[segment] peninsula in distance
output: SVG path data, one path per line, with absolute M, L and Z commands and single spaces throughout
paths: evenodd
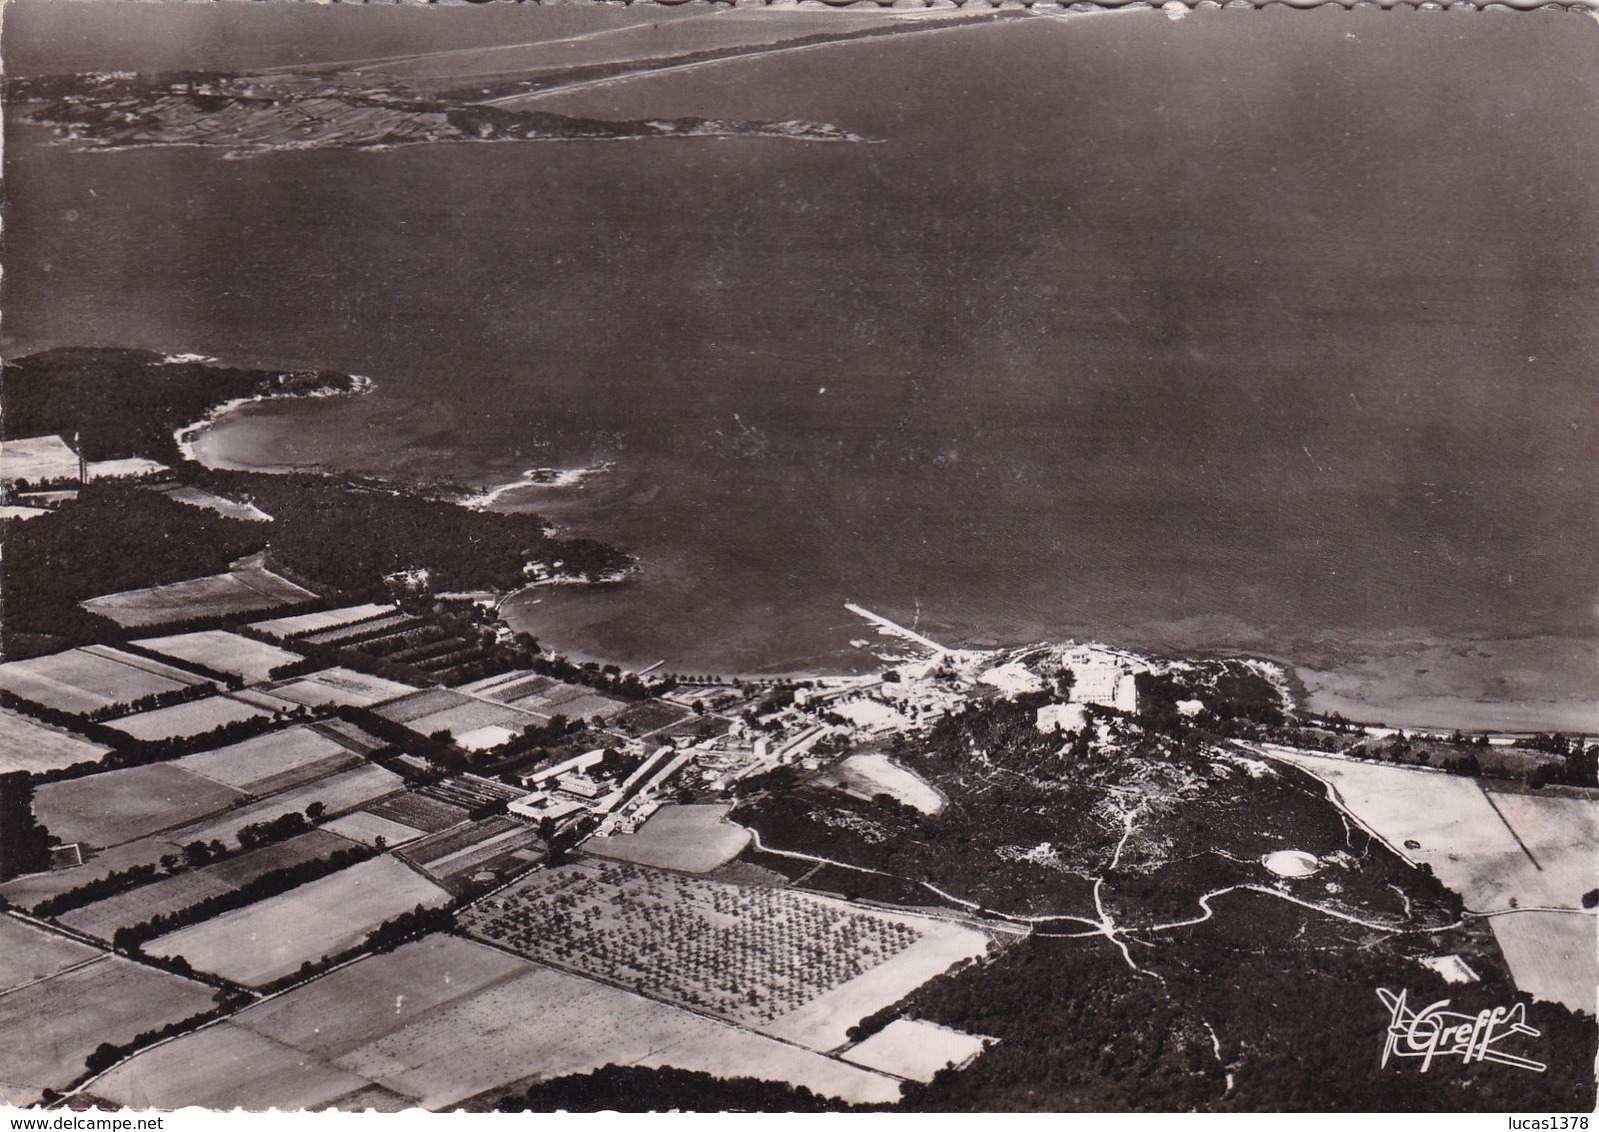
M 1508 178 L 1575 218 L 1586 138 L 1500 124 L 1505 53 L 1541 52 L 1538 98 L 1597 99 L 1562 48 L 1576 14 L 1163 11 L 615 8 L 54 5 L 18 0 L 7 33 L 8 311 L 0 400 L 0 1103 L 47 1108 L 876 1111 L 1591 1111 L 1594 1105 L 1599 729 L 1579 664 L 1594 651 L 1586 368 L 1599 343 L 1567 321 L 1594 266 L 1542 223 L 1482 220 L 1494 181 L 1417 220 L 1409 189 L 1443 173 Z M 1435 126 L 1359 107 L 1472 75 L 1452 129 L 1494 155 L 1402 146 Z M 1458 270 L 1454 308 L 1409 298 Z M 1337 167 L 1356 176 L 1311 198 L 1288 191 Z M 1223 183 L 1250 207 L 1210 208 Z

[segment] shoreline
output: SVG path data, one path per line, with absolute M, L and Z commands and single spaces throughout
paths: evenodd
M 1319 715 L 1338 713 L 1355 725 L 1422 731 L 1529 735 L 1542 730 L 1586 734 L 1599 732 L 1599 724 L 1584 725 L 1583 713 L 1592 710 L 1581 701 L 1553 701 L 1543 713 L 1524 701 L 1473 700 L 1462 696 L 1402 696 L 1389 705 L 1372 705 L 1334 689 L 1337 680 L 1318 679 L 1319 669 L 1283 656 L 1225 647 L 1199 645 L 1191 648 L 1124 649 L 1150 659 L 1223 658 L 1249 662 L 1272 671 L 1268 677 L 1284 692 L 1296 712 Z M 260 394 L 215 405 L 202 419 L 174 431 L 173 438 L 184 458 L 205 467 L 269 474 L 312 471 L 330 474 L 320 467 L 286 468 L 226 460 L 203 460 L 196 442 L 238 410 L 254 402 L 364 395 L 376 388 L 371 379 L 350 374 L 352 388 Z M 849 662 L 867 654 L 875 671 L 892 665 L 871 649 L 840 652 L 833 659 L 819 655 L 796 661 L 773 660 L 771 669 L 746 664 L 684 673 L 733 682 L 852 680 L 865 677 Z M 613 460 L 572 467 L 526 468 L 517 478 L 458 495 L 450 501 L 473 510 L 489 511 L 504 497 L 521 489 L 557 490 L 583 487 L 588 480 L 614 470 Z M 644 563 L 598 579 L 560 577 L 538 580 L 497 597 L 496 607 L 502 615 L 527 610 L 518 620 L 537 622 L 535 592 L 558 587 L 612 587 L 636 578 Z M 578 641 L 559 641 L 561 654 L 575 661 L 633 669 L 632 662 L 600 654 Z M 1010 652 L 1042 643 L 1004 643 L 981 651 Z M 651 649 L 650 662 L 675 671 L 674 660 Z M 542 641 L 547 638 L 534 623 L 523 628 Z M 195 355 L 167 355 L 178 360 L 202 360 Z M 1103 647 L 1121 651 L 1123 646 L 1110 644 Z
M 202 418 L 173 430 L 172 439 L 182 459 L 208 468 L 217 467 L 201 459 L 196 449 L 198 439 L 214 428 L 229 415 L 250 404 L 284 400 L 317 400 L 370 394 L 377 387 L 372 379 L 361 375 L 346 375 L 351 384 L 346 390 L 324 385 L 313 389 L 264 393 L 231 399 L 210 408 Z M 186 354 L 167 354 L 166 362 L 196 361 L 206 364 L 217 364 L 217 359 L 202 355 Z M 270 470 L 256 467 L 230 469 L 273 474 Z

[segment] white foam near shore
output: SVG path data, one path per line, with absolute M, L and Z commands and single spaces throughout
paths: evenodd
M 608 472 L 615 465 L 607 460 L 576 468 L 537 468 L 527 469 L 515 480 L 487 488 L 459 500 L 461 505 L 478 510 L 486 510 L 509 492 L 527 488 L 542 488 L 555 489 L 581 486 L 587 479 Z
M 229 414 L 248 404 L 278 400 L 317 399 L 346 396 L 357 396 L 369 393 L 376 387 L 371 378 L 359 375 L 350 375 L 351 386 L 347 389 L 324 386 L 309 390 L 262 393 L 247 397 L 235 398 L 214 407 L 199 420 L 173 431 L 173 439 L 184 460 L 200 462 L 195 445 L 200 436 L 211 429 Z

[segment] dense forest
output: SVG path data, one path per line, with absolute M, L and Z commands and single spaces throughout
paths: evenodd
M 181 459 L 172 433 L 205 417 L 213 408 L 236 398 L 301 395 L 317 390 L 354 391 L 357 381 L 348 375 L 327 371 L 278 371 L 228 368 L 194 361 L 168 362 L 161 354 L 140 350 L 97 348 L 64 348 L 29 355 L 6 362 L 0 370 L 5 412 L 0 419 L 0 438 L 9 439 L 45 434 L 78 435 L 82 455 L 90 461 L 139 456 L 171 465 Z
M 498 1112 L 651 1112 L 668 1111 L 711 1112 L 860 1112 L 882 1110 L 884 1106 L 854 1106 L 815 1094 L 807 1088 L 751 1078 L 721 1079 L 706 1073 L 669 1067 L 655 1068 L 608 1065 L 589 1073 L 560 1077 L 533 1085 L 524 1094 L 503 1099 L 494 1106 Z

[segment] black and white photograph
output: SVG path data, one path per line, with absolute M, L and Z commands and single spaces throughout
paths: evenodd
M 620 3 L 7 0 L 0 12 L 4 123 L 0 329 L 0 1103 L 14 1128 L 79 1128 L 71 1114 L 380 1112 L 379 1128 L 432 1113 L 1510 1113 L 1581 1132 L 1595 1111 L 1599 945 L 1599 10 L 1587 3 L 948 0 Z

